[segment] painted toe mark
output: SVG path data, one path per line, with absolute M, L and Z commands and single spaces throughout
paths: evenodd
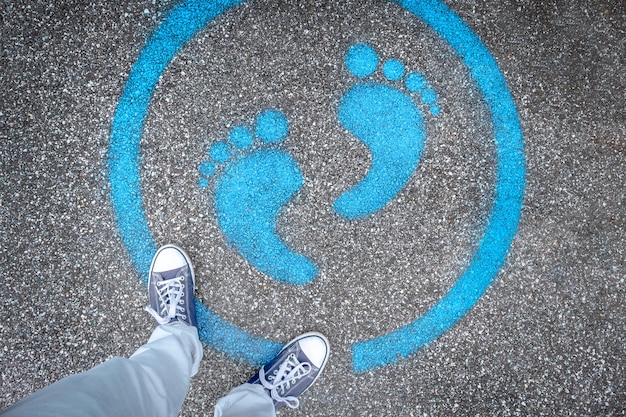
M 395 59 L 391 59 L 386 61 L 383 67 L 383 72 L 386 78 L 392 81 L 397 81 L 399 80 L 404 76 L 405 68 L 401 61 Z
M 368 45 L 364 43 L 359 43 L 352 46 L 346 54 L 346 65 L 352 74 L 359 78 L 364 78 L 375 72 L 378 64 L 378 57 L 375 51 Z
M 238 149 L 244 150 L 248 148 L 252 145 L 254 139 L 251 131 L 248 127 L 244 126 L 237 126 L 232 129 L 229 135 L 229 141 Z
M 255 127 L 255 133 L 261 140 L 267 143 L 280 143 L 288 136 L 288 122 L 285 116 L 280 112 L 276 110 L 267 110 L 259 115 Z
M 369 170 L 361 181 L 348 190 L 335 201 L 334 208 L 337 213 L 349 219 L 363 218 L 376 212 L 389 203 L 406 184 L 417 168 L 424 146 L 425 132 L 422 112 L 411 95 L 412 92 L 422 92 L 422 104 L 429 104 L 433 115 L 437 99 L 435 91 L 428 88 L 428 82 L 418 73 L 410 73 L 405 79 L 406 91 L 386 83 L 374 82 L 361 82 L 352 87 L 342 98 L 338 112 L 339 121 L 350 133 L 366 144 L 371 153 L 372 162 Z M 378 57 L 372 48 L 365 44 L 359 43 L 350 48 L 346 56 L 346 65 L 349 71 L 358 78 L 365 78 L 374 72 L 378 64 Z M 384 76 L 390 81 L 399 81 L 404 77 L 405 68 L 401 61 L 390 59 L 383 64 L 382 69 Z

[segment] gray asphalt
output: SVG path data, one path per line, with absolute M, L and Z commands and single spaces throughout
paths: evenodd
M 432 30 L 394 3 L 358 0 L 333 3 L 320 1 L 245 3 L 221 15 L 182 48 L 163 74 L 151 100 L 141 140 L 141 187 L 148 224 L 157 244 L 175 243 L 187 249 L 197 271 L 197 295 L 211 310 L 253 335 L 282 342 L 310 329 L 325 333 L 332 344 L 332 357 L 322 379 L 304 396 L 299 410 L 280 412 L 285 416 L 376 416 L 519 415 L 626 416 L 626 74 L 626 3 L 622 1 L 445 1 L 485 43 L 504 75 L 519 113 L 525 143 L 526 185 L 520 223 L 504 266 L 479 302 L 452 329 L 412 355 L 384 367 L 355 374 L 351 357 L 352 343 L 393 331 L 424 313 L 444 295 L 472 259 L 492 205 L 495 169 L 492 125 L 484 103 L 464 64 Z M 175 4 L 167 1 L 6 1 L 0 5 L 1 32 L 0 81 L 0 316 L 0 409 L 65 376 L 88 369 L 113 356 L 128 356 L 148 338 L 155 323 L 143 310 L 147 293 L 119 232 L 109 184 L 107 159 L 113 118 L 131 69 L 149 37 Z M 198 169 L 213 141 L 224 139 L 236 123 L 252 123 L 256 114 L 267 108 L 279 108 L 290 118 L 290 136 L 281 148 L 299 163 L 306 185 L 281 213 L 277 228 L 286 244 L 318 261 L 322 274 L 312 283 L 302 287 L 282 284 L 255 269 L 228 243 L 216 220 L 211 187 L 200 189 Z M 347 48 L 359 41 L 368 41 L 383 58 L 395 57 L 426 75 L 438 94 L 441 115 L 426 117 L 427 138 L 420 165 L 408 184 L 388 206 L 363 221 L 341 220 L 332 211 L 332 201 L 367 172 L 369 152 L 338 123 L 336 111 L 341 95 L 355 82 L 342 63 Z M 215 400 L 248 378 L 256 368 L 206 345 L 204 359 L 181 412 L 182 416 L 211 415 Z

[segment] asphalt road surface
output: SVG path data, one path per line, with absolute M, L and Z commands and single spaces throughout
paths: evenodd
M 331 342 L 331 359 L 320 381 L 302 397 L 300 409 L 280 413 L 295 416 L 597 416 L 626 416 L 626 47 L 626 3 L 622 1 L 298 1 L 19 1 L 1 2 L 0 111 L 0 373 L 0 409 L 67 375 L 84 371 L 113 356 L 129 356 L 148 339 L 155 323 L 147 313 L 146 270 L 157 246 L 173 242 L 187 250 L 195 265 L 204 358 L 180 414 L 186 416 L 211 415 L 214 401 L 245 380 L 283 343 L 305 331 L 322 331 Z

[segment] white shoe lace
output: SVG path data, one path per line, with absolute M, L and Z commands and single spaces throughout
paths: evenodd
M 296 409 L 299 405 L 299 400 L 294 396 L 283 396 L 288 389 L 303 377 L 311 372 L 311 365 L 307 362 L 299 362 L 295 354 L 290 354 L 287 358 L 273 374 L 268 375 L 266 380 L 264 368 L 261 368 L 259 372 L 259 378 L 262 385 L 270 391 L 270 395 L 275 401 L 285 403 L 289 408 Z
M 153 316 L 159 324 L 167 324 L 173 319 L 179 317 L 185 321 L 187 317 L 183 314 L 187 310 L 183 307 L 184 301 L 182 298 L 184 295 L 184 276 L 180 276 L 172 279 L 156 282 L 157 292 L 160 302 L 161 310 L 159 313 L 150 306 L 145 307 L 145 310 Z

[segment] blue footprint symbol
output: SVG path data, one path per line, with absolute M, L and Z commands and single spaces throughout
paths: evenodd
M 215 189 L 215 209 L 219 226 L 229 242 L 246 260 L 260 271 L 281 282 L 296 285 L 309 284 L 318 274 L 318 269 L 306 256 L 296 253 L 285 245 L 276 230 L 276 220 L 281 210 L 303 186 L 303 177 L 297 162 L 286 152 L 270 147 L 284 141 L 289 134 L 288 119 L 279 111 L 270 109 L 263 112 L 256 119 L 253 132 L 248 126 L 236 126 L 230 132 L 227 141 L 216 142 L 209 149 L 209 160 L 199 166 L 200 177 L 199 184 L 202 188 L 209 187 L 209 177 L 217 177 Z M 218 173 L 220 164 L 224 167 Z
M 405 68 L 401 61 L 389 58 L 382 66 L 383 74 L 390 83 L 404 80 L 405 90 L 384 83 L 369 81 L 360 82 L 347 91 L 341 100 L 338 112 L 338 118 L 343 127 L 369 147 L 372 158 L 370 169 L 362 180 L 348 190 L 335 201 L 334 208 L 337 213 L 351 220 L 367 217 L 379 210 L 392 200 L 406 184 L 417 168 L 424 146 L 425 132 L 422 112 L 411 96 L 418 94 L 422 103 L 428 107 L 431 115 L 436 116 L 440 111 L 437 102 L 437 95 L 423 75 L 417 72 L 411 72 L 405 76 Z M 361 79 L 371 76 L 378 68 L 379 59 L 374 49 L 364 43 L 357 43 L 348 50 L 345 59 L 346 65 L 351 74 Z

